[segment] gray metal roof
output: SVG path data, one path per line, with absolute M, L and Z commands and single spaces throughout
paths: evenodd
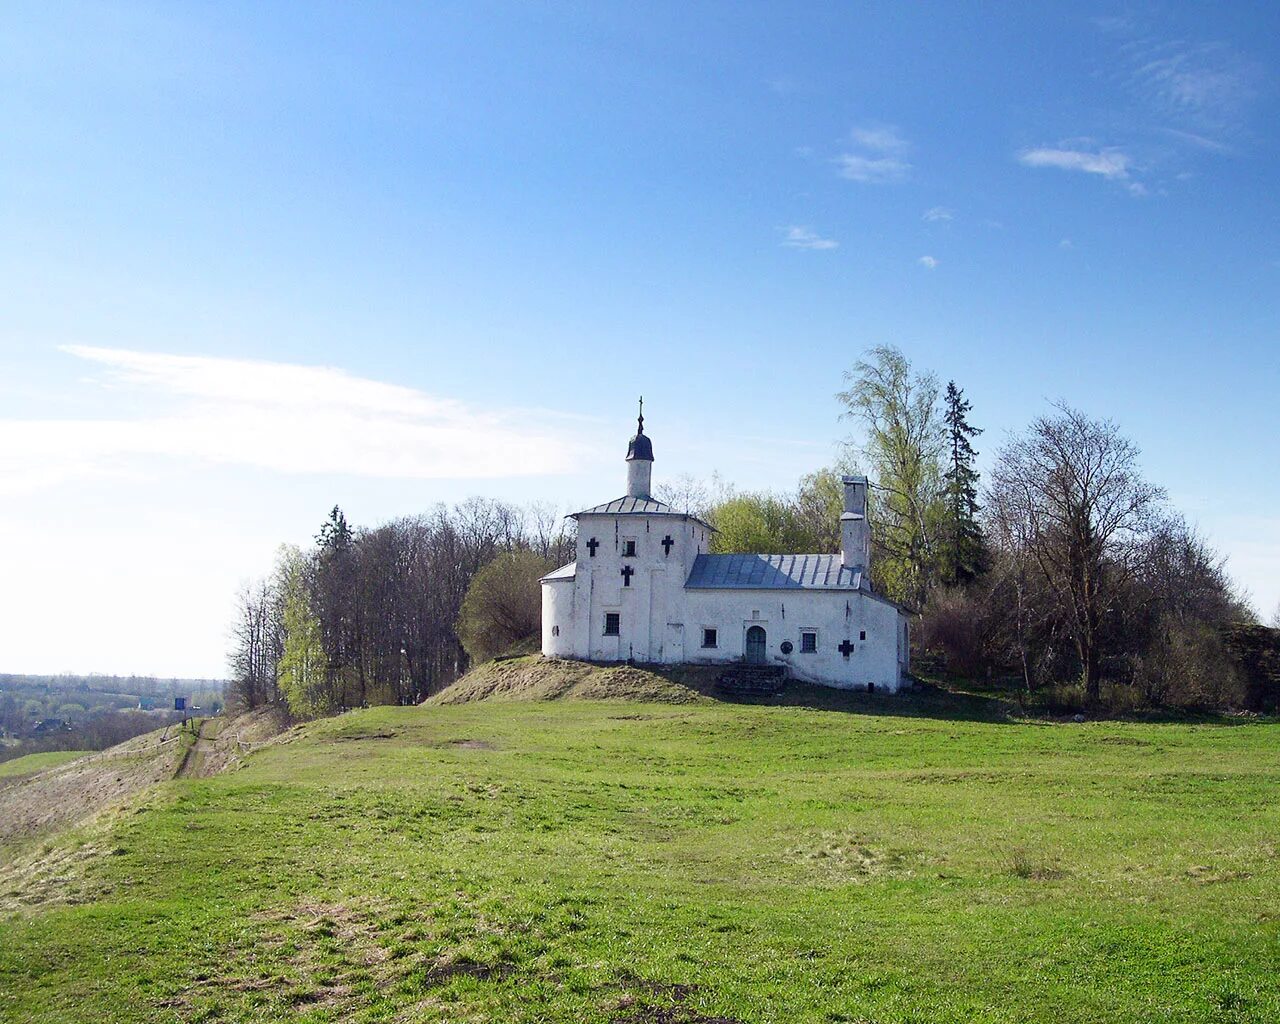
M 675 515 L 680 514 L 671 506 L 650 497 L 641 497 L 625 496 L 603 504 L 571 514 L 574 516 L 586 514 L 638 514 Z
M 576 575 L 576 562 L 572 562 L 557 569 L 541 578 L 542 581 L 568 580 L 574 579 Z
M 842 567 L 840 555 L 826 554 L 779 555 L 775 554 L 702 554 L 696 558 L 685 585 L 689 589 L 802 589 L 859 590 L 862 586 L 862 569 Z
M 625 496 L 601 505 L 570 514 L 568 518 L 576 518 L 581 515 L 598 514 L 643 515 L 670 516 L 691 519 L 709 527 L 703 520 L 691 514 L 681 512 L 673 507 L 648 496 L 642 497 Z

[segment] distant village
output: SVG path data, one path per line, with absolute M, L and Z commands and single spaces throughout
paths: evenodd
M 225 699 L 225 684 L 222 680 L 95 675 L 40 675 L 0 674 L 0 761 L 38 750 L 67 749 L 99 749 L 190 715 L 221 713 Z

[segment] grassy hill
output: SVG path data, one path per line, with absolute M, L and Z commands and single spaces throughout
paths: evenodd
M 87 755 L 92 752 L 81 750 L 64 751 L 60 750 L 26 754 L 5 762 L 0 762 L 0 778 L 11 779 L 28 776 L 51 767 L 61 765 Z
M 1280 724 L 1011 723 L 955 711 L 932 717 L 911 697 L 843 710 L 720 704 L 691 687 L 688 701 L 487 700 L 361 711 L 295 729 L 215 778 L 178 778 L 149 790 L 127 811 L 43 841 L 40 855 L 54 873 L 80 848 L 75 886 L 29 876 L 0 885 L 13 910 L 0 917 L 0 1019 L 19 1021 L 610 1021 L 628 1024 L 964 1021 L 1273 1021 L 1280 1018 Z

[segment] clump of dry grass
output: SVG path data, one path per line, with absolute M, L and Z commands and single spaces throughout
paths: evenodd
M 482 700 L 554 700 L 565 699 L 620 700 L 682 704 L 704 700 L 703 692 L 714 683 L 715 671 L 682 668 L 672 671 L 629 665 L 598 665 L 585 662 L 543 658 L 541 654 L 484 663 L 425 703 L 438 705 L 459 704 Z

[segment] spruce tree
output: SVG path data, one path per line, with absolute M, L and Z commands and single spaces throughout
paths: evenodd
M 971 582 L 985 571 L 987 558 L 984 539 L 976 517 L 980 507 L 977 498 L 978 473 L 974 468 L 976 453 L 970 440 L 983 432 L 968 423 L 967 416 L 972 404 L 964 398 L 964 392 L 952 380 L 946 388 L 944 419 L 950 451 L 949 466 L 945 475 L 947 495 L 946 549 L 942 561 L 942 578 L 948 585 L 961 585 Z

